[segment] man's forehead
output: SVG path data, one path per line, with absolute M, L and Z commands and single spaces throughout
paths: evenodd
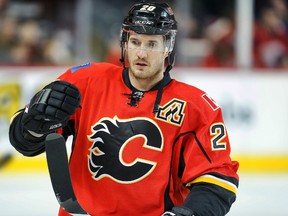
M 138 34 L 136 33 L 131 31 L 130 34 L 130 39 L 133 38 L 131 39 L 136 39 L 148 41 L 158 41 L 162 42 L 163 40 L 163 35 L 154 35 Z

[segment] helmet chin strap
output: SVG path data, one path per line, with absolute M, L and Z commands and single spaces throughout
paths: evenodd
M 168 56 L 168 64 L 165 70 L 164 75 L 161 81 L 160 82 L 159 89 L 158 89 L 156 98 L 153 109 L 153 113 L 157 113 L 159 110 L 159 108 L 163 92 L 164 85 L 164 81 L 166 77 L 167 76 L 168 76 L 170 71 L 173 67 L 175 62 L 175 53 L 171 52 Z
M 119 59 L 124 69 L 126 69 L 125 62 L 126 49 L 124 48 L 124 44 L 121 44 L 121 55 L 120 59 Z M 121 43 L 123 43 L 122 41 Z

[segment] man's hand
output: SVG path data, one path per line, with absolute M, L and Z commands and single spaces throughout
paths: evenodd
M 54 81 L 46 86 L 31 99 L 30 104 L 26 107 L 22 117 L 22 122 L 24 129 L 37 134 L 47 134 L 52 132 L 59 128 L 64 127 L 67 123 L 69 119 L 70 115 L 74 114 L 79 106 L 80 105 L 81 97 L 79 90 L 73 85 L 67 82 L 63 81 Z

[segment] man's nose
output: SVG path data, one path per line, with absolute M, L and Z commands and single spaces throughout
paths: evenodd
M 140 58 L 144 58 L 147 57 L 147 53 L 148 53 L 146 49 L 142 47 L 138 48 L 140 49 L 137 49 L 136 55 Z

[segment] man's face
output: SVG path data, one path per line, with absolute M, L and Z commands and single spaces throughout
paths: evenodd
M 130 36 L 126 45 L 127 54 L 129 65 L 129 70 L 136 79 L 142 79 L 151 80 L 158 79 L 162 78 L 164 70 L 164 61 L 167 56 L 167 49 L 164 45 L 164 37 L 160 35 L 147 35 L 132 33 L 130 33 Z

